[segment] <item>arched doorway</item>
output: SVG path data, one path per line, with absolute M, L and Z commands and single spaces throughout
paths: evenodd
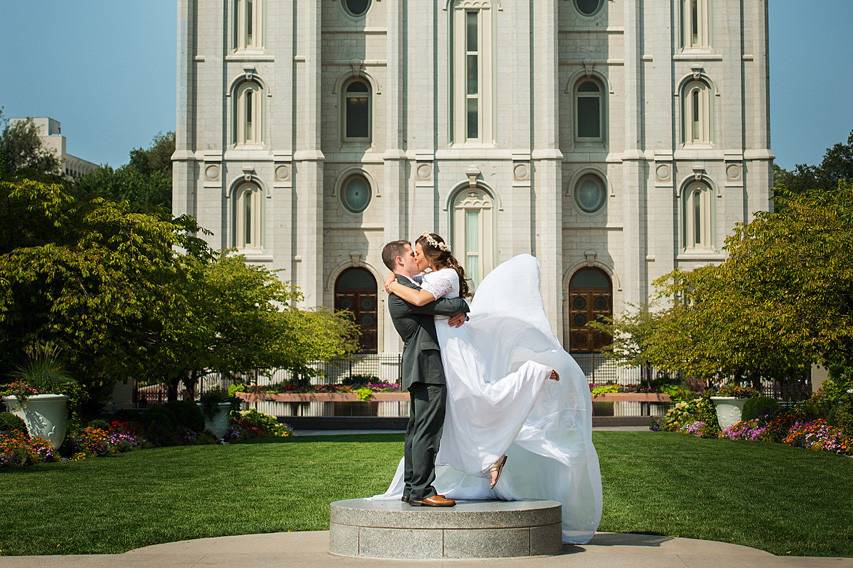
M 335 311 L 348 310 L 353 313 L 355 321 L 361 329 L 359 352 L 364 353 L 377 353 L 378 337 L 377 325 L 378 321 L 377 310 L 378 301 L 376 280 L 370 272 L 363 268 L 349 268 L 342 272 L 338 277 L 335 284 Z
M 611 342 L 610 336 L 587 327 L 587 323 L 601 316 L 612 317 L 612 284 L 608 275 L 599 268 L 587 268 L 579 269 L 571 279 L 569 287 L 569 339 L 570 353 L 591 353 L 600 352 L 603 347 Z

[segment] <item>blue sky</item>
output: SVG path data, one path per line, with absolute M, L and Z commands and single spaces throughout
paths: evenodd
M 126 162 L 131 148 L 148 145 L 155 134 L 175 129 L 176 1 L 170 0 L 29 0 L 22 2 L 5 1 L 0 22 L 0 102 L 6 116 L 49 115 L 61 121 L 71 153 L 96 162 L 117 166 Z M 853 18 L 853 0 L 770 0 L 771 107 L 772 144 L 779 164 L 789 168 L 798 163 L 818 163 L 828 146 L 845 140 L 853 125 L 853 37 L 848 30 Z

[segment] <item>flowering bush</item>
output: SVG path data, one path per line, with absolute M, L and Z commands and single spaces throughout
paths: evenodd
M 251 409 L 232 413 L 230 426 L 224 437 L 225 442 L 235 442 L 253 438 L 274 437 L 289 438 L 292 434 L 292 429 L 287 425 L 279 422 L 275 417 Z
M 844 434 L 841 429 L 831 426 L 823 418 L 808 422 L 797 421 L 790 429 L 788 434 L 783 441 L 787 445 L 818 451 L 822 450 L 844 455 L 853 455 L 853 438 Z
M 751 387 L 745 387 L 735 384 L 726 384 L 719 388 L 715 396 L 742 398 L 750 398 L 758 396 L 760 393 L 755 389 Z
M 72 437 L 72 453 L 91 457 L 113 455 L 141 447 L 144 441 L 131 430 L 128 424 L 121 421 L 115 420 L 110 423 L 108 428 L 93 426 L 86 427 L 79 433 Z
M 25 433 L 14 431 L 6 434 L 0 434 L 0 468 L 7 467 L 21 467 L 48 462 L 54 462 L 59 460 L 57 453 L 47 441 L 41 438 L 31 438 Z
M 686 434 L 702 438 L 711 438 L 716 437 L 717 430 L 712 426 L 710 426 L 703 421 L 696 421 L 683 426 L 680 430 Z
M 745 421 L 741 420 L 720 432 L 720 438 L 727 438 L 731 440 L 746 440 L 751 441 L 766 440 L 770 439 L 770 432 L 767 425 L 761 425 L 759 419 L 754 419 Z
M 708 397 L 703 397 L 688 401 L 679 402 L 664 415 L 663 426 L 664 430 L 673 432 L 682 431 L 687 426 L 697 422 L 702 422 L 706 425 L 702 432 L 703 437 L 715 437 L 719 429 L 715 409 Z
M 39 394 L 39 390 L 20 379 L 18 379 L 8 384 L 0 387 L 0 397 L 11 396 L 15 396 L 19 401 L 23 402 L 27 397 Z

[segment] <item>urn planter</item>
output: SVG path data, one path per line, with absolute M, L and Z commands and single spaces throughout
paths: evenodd
M 714 403 L 720 428 L 725 429 L 731 426 L 741 420 L 742 412 L 745 403 L 747 399 L 743 398 L 714 396 L 710 400 Z
M 231 403 L 225 402 L 227 403 L 218 403 L 216 411 L 211 418 L 204 414 L 205 424 L 205 430 L 211 432 L 218 439 L 222 439 L 227 431 L 229 424 L 229 418 L 231 406 Z M 203 405 L 199 404 L 200 408 Z
M 16 396 L 8 396 L 3 399 L 9 411 L 18 416 L 24 421 L 30 436 L 44 438 L 56 449 L 61 445 L 66 435 L 67 417 L 67 396 L 55 394 L 41 394 L 27 397 L 24 401 L 20 401 Z

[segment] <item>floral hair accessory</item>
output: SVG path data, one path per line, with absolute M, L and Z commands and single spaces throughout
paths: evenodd
M 430 233 L 423 233 L 420 238 L 424 239 L 430 246 L 441 251 L 446 252 L 450 252 L 450 249 L 446 243 L 437 241 Z

